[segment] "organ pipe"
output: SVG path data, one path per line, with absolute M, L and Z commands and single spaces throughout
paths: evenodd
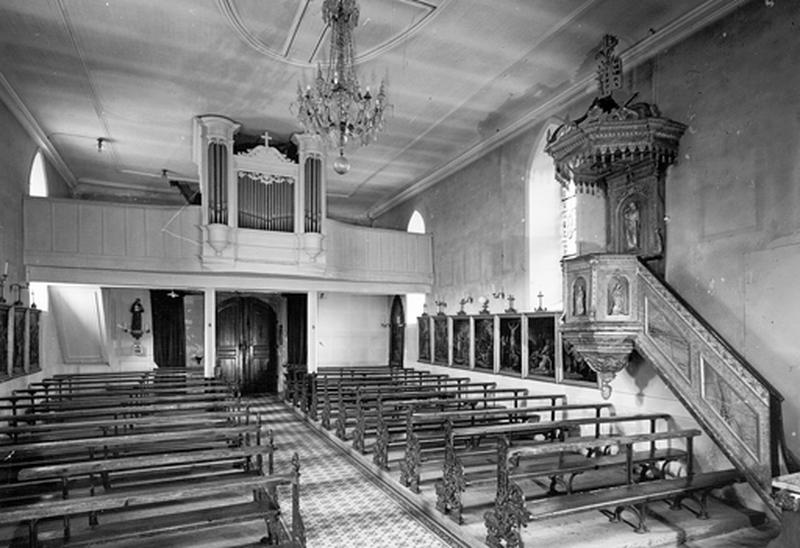
M 225 144 L 217 142 L 210 142 L 208 146 L 208 160 L 209 164 L 208 169 L 210 179 L 209 184 L 210 191 L 209 208 L 209 223 L 216 223 L 227 224 L 227 149 Z

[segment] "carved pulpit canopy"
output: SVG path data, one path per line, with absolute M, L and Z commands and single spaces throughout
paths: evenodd
M 549 134 L 545 151 L 554 158 L 557 178 L 563 185 L 571 181 L 580 186 L 601 184 L 609 174 L 644 160 L 652 160 L 662 168 L 674 162 L 677 156 L 679 141 L 687 126 L 683 124 L 661 117 L 658 108 L 652 104 L 641 102 L 634 103 L 635 95 L 624 104 L 618 104 L 612 95 L 614 90 L 621 88 L 622 76 L 622 60 L 612 53 L 618 42 L 614 36 L 606 35 L 597 56 L 599 60 L 598 77 L 600 96 L 596 97 L 585 114 L 576 120 L 566 122 Z

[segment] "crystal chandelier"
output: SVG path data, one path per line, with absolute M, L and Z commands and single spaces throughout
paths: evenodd
M 304 88 L 298 83 L 297 117 L 306 132 L 318 134 L 326 138 L 330 146 L 339 148 L 339 156 L 333 163 L 334 170 L 340 174 L 345 174 L 351 166 L 344 154 L 344 148 L 350 142 L 357 142 L 362 146 L 370 143 L 383 128 L 385 111 L 388 105 L 385 81 L 381 81 L 377 94 L 372 94 L 368 86 L 362 92 L 354 66 L 355 56 L 353 32 L 358 23 L 359 9 L 356 0 L 324 0 L 322 10 L 323 20 L 330 28 L 330 50 L 327 69 L 324 74 L 322 67 L 318 66 L 316 77 L 313 84 Z

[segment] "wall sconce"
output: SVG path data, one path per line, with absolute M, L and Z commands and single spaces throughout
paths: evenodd
M 496 287 L 492 285 L 492 297 L 495 299 L 505 299 L 505 293 L 503 288 L 501 287 L 500 292 L 496 291 Z
M 464 309 L 465 305 L 465 304 L 474 302 L 472 296 L 468 295 L 466 296 L 461 298 L 459 302 L 460 308 L 460 309 L 457 314 L 460 315 L 466 315 L 466 313 Z

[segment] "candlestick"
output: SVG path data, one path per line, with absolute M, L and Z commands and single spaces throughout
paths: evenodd
M 5 261 L 4 265 L 3 276 L 6 277 L 8 276 L 8 269 L 9 265 L 8 261 Z
M 7 275 L 3 274 L 0 278 L 0 303 L 5 303 L 7 302 L 4 295 L 6 281 L 7 279 Z

